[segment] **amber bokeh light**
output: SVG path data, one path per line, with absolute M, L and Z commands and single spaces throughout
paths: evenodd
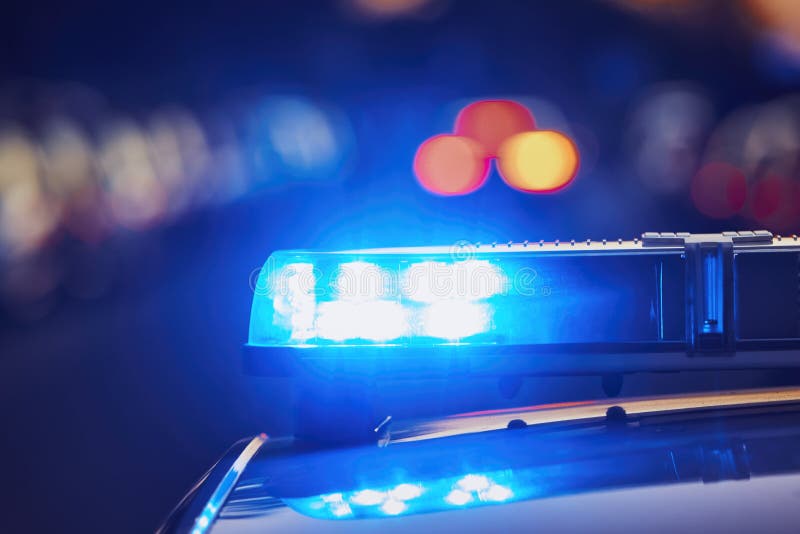
M 540 130 L 517 134 L 506 140 L 501 147 L 498 162 L 499 173 L 507 183 L 514 188 L 522 191 L 540 193 L 557 191 L 570 183 L 578 171 L 579 159 L 577 148 L 572 140 L 561 132 Z
M 507 100 L 483 100 L 468 105 L 461 110 L 455 122 L 455 134 L 438 135 L 427 140 L 418 149 L 414 162 L 414 171 L 420 184 L 428 191 L 441 195 L 462 195 L 471 193 L 481 187 L 487 179 L 491 160 L 496 158 L 498 170 L 506 184 L 520 191 L 534 193 L 552 192 L 563 188 L 573 180 L 579 167 L 579 153 L 575 144 L 566 134 L 548 130 L 537 131 L 533 114 L 523 104 Z

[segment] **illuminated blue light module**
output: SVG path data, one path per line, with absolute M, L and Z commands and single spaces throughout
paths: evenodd
M 599 256 L 593 245 L 565 247 L 515 247 L 429 247 L 332 252 L 280 251 L 273 254 L 262 268 L 255 284 L 248 345 L 255 347 L 311 347 L 480 345 L 514 345 L 601 342 L 666 342 L 684 339 L 684 318 L 671 310 L 682 310 L 684 261 L 680 249 L 645 252 L 626 244 Z

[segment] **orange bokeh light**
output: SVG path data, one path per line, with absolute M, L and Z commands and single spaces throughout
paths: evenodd
M 516 102 L 505 100 L 484 100 L 469 105 L 462 109 L 456 119 L 455 126 L 455 134 L 471 138 L 481 144 L 492 158 L 497 156 L 501 145 L 508 138 L 519 133 L 535 129 L 535 120 L 530 111 L 524 106 Z
M 489 160 L 486 152 L 478 142 L 470 138 L 454 135 L 437 135 L 427 140 L 419 147 L 414 160 L 414 171 L 420 184 L 427 190 L 440 195 L 461 195 L 471 193 L 480 187 L 487 179 L 489 168 Z
M 771 29 L 787 35 L 796 40 L 800 37 L 800 4 L 795 0 L 746 0 L 744 3 L 756 20 Z
M 747 186 L 744 174 L 736 167 L 724 162 L 710 162 L 701 167 L 692 179 L 691 188 L 691 198 L 697 209 L 706 216 L 719 219 L 731 217 L 740 211 L 744 206 L 747 194 Z
M 528 192 L 551 192 L 561 189 L 570 183 L 576 175 L 579 165 L 579 154 L 576 146 L 570 138 L 560 132 L 545 130 L 521 132 L 509 138 L 499 147 L 498 168 L 502 177 L 508 185 L 516 189 Z

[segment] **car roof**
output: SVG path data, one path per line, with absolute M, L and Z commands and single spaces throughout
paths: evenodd
M 790 531 L 800 517 L 795 502 L 800 473 L 800 391 L 794 388 L 556 404 L 469 414 L 398 424 L 389 437 L 379 444 L 329 448 L 290 439 L 272 439 L 262 435 L 245 443 L 206 485 L 219 487 L 228 476 L 229 488 L 206 521 L 211 532 L 253 532 L 270 528 L 282 531 L 353 532 L 364 530 L 452 530 L 475 533 L 497 527 L 509 532 L 536 528 L 550 532 L 633 530 L 702 532 Z
M 800 513 L 797 508 L 797 489 L 800 485 L 800 474 L 745 481 L 731 481 L 714 484 L 692 484 L 646 487 L 580 494 L 430 514 L 346 521 L 324 520 L 308 517 L 281 504 L 260 512 L 239 516 L 224 512 L 211 529 L 214 534 L 255 534 L 270 530 L 277 532 L 353 533 L 380 531 L 386 534 L 398 532 L 524 532 L 539 531 L 551 533 L 592 532 L 685 532 L 757 532 L 786 533 L 795 532 Z

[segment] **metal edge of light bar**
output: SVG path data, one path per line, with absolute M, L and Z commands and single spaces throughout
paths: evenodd
M 747 349 L 725 354 L 695 355 L 687 352 L 685 343 L 660 344 L 656 347 L 585 345 L 542 346 L 539 353 L 531 346 L 508 346 L 372 347 L 342 348 L 320 347 L 309 348 L 244 346 L 243 364 L 246 375 L 288 377 L 323 373 L 327 374 L 354 373 L 367 376 L 383 376 L 395 378 L 428 378 L 466 376 L 520 375 L 591 375 L 596 374 L 671 371 L 790 368 L 800 367 L 800 355 L 798 343 L 775 342 L 771 347 L 769 343 L 745 344 Z
M 724 232 L 713 234 L 694 234 L 686 232 L 645 232 L 638 238 L 627 240 L 621 239 L 533 241 L 479 243 L 466 242 L 450 246 L 387 247 L 360 249 L 326 250 L 300 249 L 279 251 L 287 254 L 327 256 L 371 256 L 404 258 L 409 254 L 435 256 L 450 256 L 454 254 L 474 253 L 479 255 L 490 254 L 501 254 L 527 252 L 532 253 L 593 255 L 590 253 L 607 254 L 673 253 L 683 251 L 687 243 L 732 243 L 737 250 L 770 245 L 775 248 L 800 248 L 800 241 L 797 235 L 782 237 L 765 230 Z

